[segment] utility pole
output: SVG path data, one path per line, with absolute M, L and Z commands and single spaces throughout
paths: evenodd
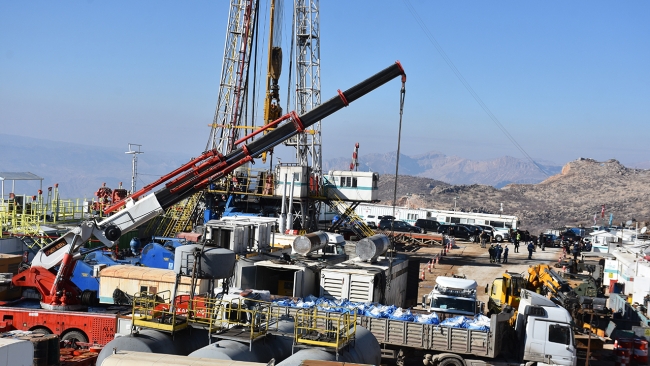
M 138 144 L 128 143 L 129 147 L 129 151 L 125 152 L 127 154 L 131 154 L 133 155 L 132 160 L 132 171 L 131 188 L 131 192 L 129 193 L 133 194 L 136 190 L 137 170 L 137 155 L 143 153 L 145 153 L 140 150 L 142 145 Z M 133 147 L 137 147 L 137 150 L 134 150 Z

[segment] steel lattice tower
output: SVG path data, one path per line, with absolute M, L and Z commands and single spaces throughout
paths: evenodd
M 231 151 L 234 143 L 238 136 L 238 127 L 240 123 L 243 107 L 247 97 L 246 77 L 251 57 L 251 46 L 253 35 L 253 26 L 256 15 L 256 0 L 231 0 L 221 75 L 218 99 L 214 117 L 208 142 L 205 150 L 216 149 L 224 155 Z
M 295 0 L 294 8 L 295 14 L 295 21 L 294 28 L 296 51 L 296 110 L 300 116 L 321 104 L 320 75 L 320 31 L 319 0 Z M 302 133 L 298 135 L 296 150 L 297 163 L 303 166 L 312 166 L 312 175 L 320 181 L 322 173 L 321 138 L 321 123 L 320 121 L 313 126 L 313 133 Z M 308 160 L 311 154 L 311 161 Z

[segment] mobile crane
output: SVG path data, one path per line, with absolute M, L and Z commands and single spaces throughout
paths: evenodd
M 104 212 L 112 215 L 100 221 L 94 219 L 84 220 L 76 227 L 40 250 L 34 257 L 30 266 L 12 278 L 13 286 L 36 288 L 41 297 L 41 305 L 44 309 L 55 310 L 69 310 L 82 309 L 96 302 L 96 294 L 90 291 L 81 291 L 69 280 L 76 260 L 82 257 L 81 248 L 93 236 L 107 247 L 113 247 L 121 235 L 136 228 L 163 213 L 165 209 L 203 189 L 209 184 L 224 177 L 238 167 L 259 157 L 265 152 L 353 102 L 373 90 L 401 75 L 402 95 L 405 89 L 406 75 L 400 63 L 396 63 L 345 91 L 338 90 L 338 95 L 301 116 L 293 111 L 262 127 L 235 142 L 239 147 L 226 155 L 222 155 L 215 149 L 209 150 L 180 167 L 138 191 L 106 208 Z M 263 136 L 244 144 L 248 140 L 265 131 Z M 153 189 L 164 183 L 162 188 L 150 194 Z

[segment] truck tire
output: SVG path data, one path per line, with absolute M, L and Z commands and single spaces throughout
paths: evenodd
M 495 239 L 497 242 L 501 242 L 503 241 L 503 237 L 501 235 L 497 235 L 496 234 Z
M 30 329 L 30 331 L 37 334 L 41 334 L 46 335 L 53 334 L 48 328 L 41 326 L 40 326 Z
M 470 235 L 468 239 L 468 241 L 473 243 L 474 242 L 476 241 L 476 237 L 474 235 Z
M 61 341 L 68 341 L 73 343 L 76 342 L 88 343 L 88 339 L 86 335 L 82 332 L 77 330 L 67 331 L 61 338 Z
M 457 357 L 445 357 L 439 362 L 438 366 L 465 366 L 465 364 L 462 359 L 461 359 Z

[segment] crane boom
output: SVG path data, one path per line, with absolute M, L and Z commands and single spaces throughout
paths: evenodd
M 165 209 L 179 202 L 233 171 L 237 167 L 258 157 L 264 152 L 301 132 L 306 128 L 329 116 L 378 87 L 401 75 L 403 84 L 406 80 L 406 76 L 400 62 L 392 65 L 345 91 L 338 91 L 338 95 L 301 116 L 294 112 L 290 113 L 237 141 L 239 147 L 224 156 L 216 150 L 208 151 L 127 198 L 106 209 L 106 212 L 113 212 L 124 205 L 124 209 L 98 222 L 93 219 L 83 221 L 80 225 L 41 249 L 34 258 L 30 268 L 16 275 L 12 280 L 15 286 L 36 287 L 42 297 L 42 307 L 53 309 L 69 309 L 82 306 L 81 298 L 86 296 L 68 280 L 74 267 L 74 261 L 80 257 L 80 248 L 93 236 L 108 247 L 112 247 L 121 235 L 136 228 L 164 212 Z M 277 126 L 274 130 L 247 144 L 243 143 L 270 126 Z M 149 193 L 153 188 L 165 182 L 164 187 L 153 193 Z M 56 274 L 51 271 L 58 266 Z

